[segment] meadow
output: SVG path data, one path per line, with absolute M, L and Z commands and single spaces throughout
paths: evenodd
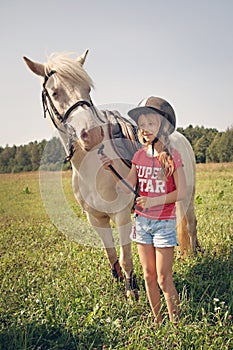
M 181 260 L 176 250 L 174 269 L 174 278 L 181 300 L 181 313 L 180 322 L 175 326 L 169 322 L 164 304 L 164 322 L 155 328 L 146 296 L 141 269 L 135 245 L 133 245 L 134 262 L 140 288 L 140 298 L 138 302 L 125 300 L 124 285 L 112 281 L 109 266 L 103 250 L 71 241 L 53 225 L 44 208 L 40 193 L 38 172 L 0 175 L 0 272 L 1 276 L 0 293 L 0 349 L 4 350 L 101 349 L 141 349 L 218 350 L 233 349 L 233 204 L 233 164 L 197 164 L 197 186 L 195 203 L 198 222 L 198 237 L 205 252 Z M 70 205 L 82 219 L 84 228 L 88 226 L 85 216 L 77 205 L 73 197 L 71 187 L 71 174 L 68 170 L 63 175 L 64 188 Z

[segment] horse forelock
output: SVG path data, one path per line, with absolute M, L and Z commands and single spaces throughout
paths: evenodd
M 90 89 L 95 86 L 94 85 L 93 81 L 87 73 L 83 68 L 77 61 L 77 57 L 76 59 L 71 58 L 72 53 L 53 53 L 48 57 L 47 62 L 46 64 L 45 62 L 45 73 L 46 75 L 53 70 L 57 72 L 59 74 L 66 78 L 70 77 L 69 78 L 74 81 L 77 81 L 82 84 L 88 85 L 89 89 Z

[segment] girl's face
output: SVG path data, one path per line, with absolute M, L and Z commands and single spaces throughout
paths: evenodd
M 144 115 L 145 114 L 143 114 L 139 116 L 138 121 L 138 126 L 143 137 L 147 142 L 152 142 L 157 135 L 161 124 L 161 115 L 157 113 L 152 113 Z

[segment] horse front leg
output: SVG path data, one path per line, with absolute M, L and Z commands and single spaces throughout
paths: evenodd
M 105 216 L 100 217 L 102 218 L 97 218 L 89 214 L 87 214 L 89 222 L 98 234 L 102 241 L 103 245 L 105 249 L 106 255 L 110 265 L 112 277 L 121 282 L 123 279 L 122 270 L 120 265 L 118 259 L 117 253 L 113 236 L 112 230 L 110 225 L 110 221 L 109 217 Z
M 125 282 L 126 298 L 132 297 L 136 300 L 140 299 L 139 298 L 139 294 L 138 292 L 139 288 L 137 282 L 136 276 L 134 272 L 132 254 L 131 245 L 131 241 L 130 236 L 132 228 L 132 224 L 130 220 L 130 222 L 123 225 L 119 225 L 120 220 L 116 220 L 117 224 L 118 224 L 117 228 L 118 228 L 120 247 L 120 264 L 122 267 L 125 273 Z
M 127 299 L 131 297 L 132 297 L 137 301 L 139 298 L 139 292 L 138 294 L 139 289 L 136 276 L 134 272 L 131 248 L 131 243 L 128 243 L 128 244 L 120 246 L 120 263 L 125 273 L 125 287 L 126 297 Z
M 115 247 L 113 248 L 105 248 L 106 250 L 106 254 L 108 258 L 110 264 L 112 277 L 117 280 L 117 281 L 122 282 L 124 278 L 122 273 L 122 269 L 120 263 L 119 264 L 117 253 Z

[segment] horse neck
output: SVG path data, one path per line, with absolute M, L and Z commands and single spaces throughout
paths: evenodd
M 83 160 L 87 154 L 87 152 L 81 148 L 78 142 L 76 142 L 74 146 L 75 150 L 75 151 L 71 159 L 72 168 L 75 168 L 78 172 L 80 167 L 80 166 Z

